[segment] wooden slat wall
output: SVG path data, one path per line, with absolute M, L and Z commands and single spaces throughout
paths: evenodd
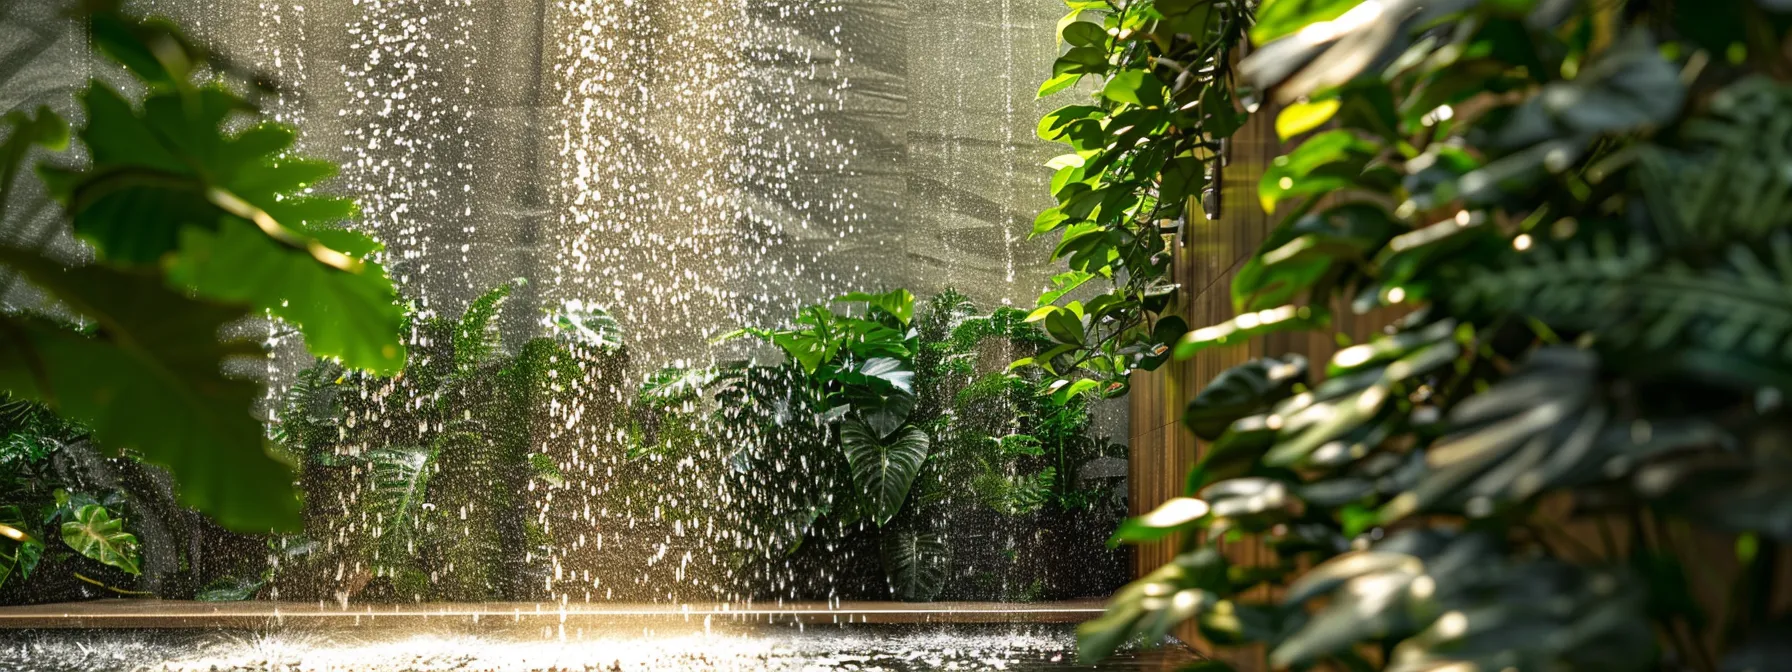
M 1383 312 L 1360 317 L 1339 310 L 1331 332 L 1270 335 L 1240 346 L 1207 350 L 1184 362 L 1167 364 L 1155 372 L 1134 373 L 1130 398 L 1130 504 L 1136 516 L 1183 492 L 1185 476 L 1203 447 L 1179 422 L 1184 404 L 1218 373 L 1253 358 L 1299 352 L 1319 369 L 1337 348 L 1334 331 L 1360 340 L 1387 325 L 1393 316 Z M 1272 128 L 1276 110 L 1266 103 L 1231 140 L 1231 157 L 1221 183 L 1222 207 L 1218 221 L 1205 221 L 1197 214 L 1181 246 L 1175 250 L 1174 281 L 1180 284 L 1181 313 L 1194 328 L 1218 323 L 1235 317 L 1230 298 L 1231 279 L 1281 217 L 1265 213 L 1257 201 L 1257 184 L 1269 161 L 1280 155 L 1284 146 Z M 1215 657 L 1231 662 L 1242 670 L 1262 669 L 1260 651 L 1217 651 L 1200 643 L 1192 628 L 1185 628 L 1182 638 Z M 1137 548 L 1134 575 L 1141 576 L 1169 561 L 1176 552 L 1177 540 Z M 1266 551 L 1252 544 L 1235 544 L 1225 550 L 1235 561 L 1254 562 Z

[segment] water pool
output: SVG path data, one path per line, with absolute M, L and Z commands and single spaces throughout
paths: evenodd
M 1094 667 L 1075 664 L 1073 626 L 1065 624 L 855 624 L 819 626 L 764 626 L 748 632 L 607 632 L 600 635 L 554 637 L 365 629 L 258 631 L 252 630 L 0 630 L 0 669 L 28 672 L 247 672 L 540 672 L 764 670 L 797 671 L 915 672 L 941 670 L 1056 670 L 1087 669 L 1170 672 L 1199 659 L 1173 642 L 1127 653 Z

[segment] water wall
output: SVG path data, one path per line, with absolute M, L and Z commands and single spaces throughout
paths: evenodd
M 443 600 L 620 601 L 1059 598 L 1105 594 L 1124 573 L 1122 556 L 1099 548 L 1124 506 L 1124 450 L 1104 438 L 1126 436 L 1118 408 L 1055 415 L 1023 386 L 996 381 L 1023 344 L 1003 336 L 967 342 L 953 331 L 974 309 L 928 299 L 951 289 L 977 311 L 1028 305 L 1054 271 L 1047 243 L 1026 240 L 1034 213 L 1049 203 L 1041 164 L 1054 153 L 1032 130 L 1051 102 L 1034 101 L 1032 86 L 1055 53 L 1056 4 L 1013 0 L 919 3 L 872 0 L 146 0 L 136 6 L 174 18 L 201 39 L 278 81 L 267 112 L 301 128 L 299 152 L 341 163 L 341 176 L 318 187 L 358 198 L 361 227 L 385 243 L 387 265 L 412 311 L 411 364 L 404 377 L 374 379 L 310 360 L 296 332 L 270 327 L 268 419 L 274 436 L 298 453 L 308 518 L 304 533 L 268 539 L 209 533 L 143 546 L 150 567 L 242 567 L 237 578 L 184 588 L 202 596 L 336 602 Z M 722 362 L 779 360 L 777 349 L 750 339 L 714 340 L 732 329 L 786 325 L 797 309 L 845 292 L 899 289 L 919 295 L 915 329 L 934 354 L 918 410 L 934 420 L 932 459 L 911 495 L 945 512 L 906 522 L 863 515 L 833 493 L 854 487 L 850 467 L 822 447 L 837 420 L 791 416 L 776 391 L 800 384 L 768 372 L 716 375 Z M 105 70 L 82 57 L 79 29 L 65 26 L 37 91 L 52 100 Z M 497 286 L 509 289 L 489 319 L 499 338 L 478 367 L 455 364 L 463 345 L 448 333 Z M 535 342 L 569 306 L 599 309 L 614 344 L 557 348 Z M 1073 516 L 1040 503 L 1053 485 L 1078 497 Z M 549 381 L 546 389 L 514 383 L 526 365 Z M 722 377 L 733 396 L 689 392 Z
M 844 291 L 907 287 L 924 296 L 951 286 L 987 306 L 1029 300 L 1051 272 L 1043 246 L 1025 240 L 1033 214 L 1047 202 L 1038 167 L 1052 152 L 1031 130 L 1046 104 L 1033 101 L 1030 84 L 1055 51 L 1051 27 L 1061 13 L 1050 3 L 986 0 L 967 3 L 763 0 L 579 2 L 569 0 L 277 1 L 156 0 L 145 5 L 189 23 L 198 35 L 279 76 L 292 92 L 281 99 L 277 116 L 304 125 L 303 150 L 345 163 L 345 177 L 333 186 L 361 197 L 365 227 L 387 242 L 400 285 L 431 307 L 455 308 L 500 282 L 519 277 L 531 281 L 515 300 L 543 306 L 574 298 L 601 303 L 631 327 L 631 345 L 655 360 L 707 356 L 702 330 L 777 323 L 797 307 Z

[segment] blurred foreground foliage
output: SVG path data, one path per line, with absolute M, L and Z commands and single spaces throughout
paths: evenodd
M 292 154 L 295 129 L 266 120 L 256 105 L 272 84 L 197 44 L 170 22 L 127 14 L 116 2 L 97 0 L 67 5 L 74 18 L 50 21 L 44 8 L 5 8 L 26 42 L 5 55 L 4 77 L 15 78 L 74 21 L 84 22 L 92 50 L 128 77 L 97 77 L 76 95 L 81 123 L 73 129 L 47 105 L 33 100 L 5 112 L 0 151 L 0 210 L 8 232 L 0 251 L 8 303 L 0 318 L 0 389 L 8 393 L 5 492 L 0 497 L 0 580 L 33 599 L 83 592 L 184 595 L 198 590 L 181 579 L 237 563 L 241 549 L 260 545 L 192 514 L 195 509 L 237 533 L 297 528 L 299 506 L 292 465 L 270 442 L 254 410 L 264 387 L 248 377 L 268 351 L 252 334 L 271 316 L 301 333 L 313 352 L 371 372 L 397 372 L 406 359 L 393 287 L 377 260 L 381 245 L 340 225 L 357 214 L 352 200 L 314 193 L 312 187 L 335 173 L 335 165 Z M 69 565 L 39 589 L 16 586 L 45 565 Z M 42 227 L 40 193 L 54 200 L 63 213 Z M 47 151 L 36 172 L 42 188 L 22 182 L 30 158 Z
M 1115 595 L 1105 616 L 1081 628 L 1083 656 L 1099 660 L 1133 637 L 1158 637 L 1187 623 L 1215 644 L 1263 642 L 1276 669 L 1495 670 L 1782 669 L 1792 665 L 1775 596 L 1782 541 L 1792 535 L 1792 417 L 1783 398 L 1792 377 L 1792 186 L 1792 7 L 1776 1 L 1586 2 L 1575 0 L 1271 0 L 1249 4 L 1220 0 L 1193 4 L 1252 21 L 1254 49 L 1235 66 L 1246 110 L 1279 103 L 1275 129 L 1293 147 L 1267 165 L 1258 188 L 1261 206 L 1282 219 L 1230 283 L 1237 319 L 1170 338 L 1177 359 L 1275 331 L 1323 329 L 1336 311 L 1403 315 L 1379 336 L 1341 349 L 1321 370 L 1298 355 L 1258 359 L 1220 374 L 1189 403 L 1183 420 L 1204 446 L 1184 495 L 1120 527 L 1116 542 L 1180 541 L 1181 555 Z M 1226 541 L 1259 544 L 1271 552 L 1244 564 L 1221 551 Z M 1142 0 L 1107 7 L 1123 15 L 1190 3 Z M 1158 62 L 1153 70 L 1166 82 L 1176 67 Z

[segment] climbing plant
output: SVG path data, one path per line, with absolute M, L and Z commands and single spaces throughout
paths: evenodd
M 73 132 L 83 156 L 58 155 L 38 165 L 38 173 L 96 262 L 77 266 L 44 250 L 45 239 L 0 246 L 0 265 L 44 298 L 29 310 L 10 307 L 0 318 L 0 387 L 21 399 L 35 400 L 89 429 L 96 444 L 167 468 L 179 482 L 179 500 L 239 530 L 296 526 L 298 506 L 290 467 L 272 453 L 252 409 L 262 395 L 259 385 L 224 375 L 226 363 L 265 356 L 265 347 L 241 340 L 220 340 L 227 325 L 272 315 L 299 329 L 313 351 L 355 368 L 393 373 L 405 362 L 392 286 L 377 260 L 379 243 L 338 226 L 356 214 L 351 200 L 312 193 L 313 185 L 335 173 L 335 166 L 291 153 L 295 130 L 263 119 L 254 103 L 264 81 L 200 46 L 168 22 L 126 15 L 115 2 L 95 1 L 79 5 L 96 51 L 128 72 L 143 95 L 131 97 L 96 79 L 78 96 L 84 123 Z M 28 156 L 37 150 L 63 150 L 71 141 L 68 125 L 47 107 L 5 112 L 6 139 L 0 143 L 0 211 L 23 240 L 28 212 L 11 204 Z M 96 531 L 118 521 L 95 514 L 86 519 Z
M 1085 102 L 1064 106 L 1045 115 L 1038 124 L 1038 136 L 1067 145 L 1071 152 L 1052 159 L 1050 188 L 1058 203 L 1035 218 L 1032 236 L 1059 236 L 1051 258 L 1065 261 L 1069 270 L 1053 278 L 1028 320 L 1040 322 L 1055 345 L 1024 361 L 1044 369 L 1052 392 L 1068 387 L 1113 396 L 1125 393 L 1130 371 L 1155 369 L 1167 359 L 1169 343 L 1188 329 L 1185 319 L 1174 314 L 1177 285 L 1171 276 L 1169 247 L 1178 236 L 1218 215 L 1222 207 L 1217 179 L 1229 139 L 1249 115 L 1239 107 L 1232 56 L 1249 26 L 1249 8 L 1240 0 L 1066 0 L 1070 11 L 1057 26 L 1064 53 L 1052 65 L 1052 77 L 1038 90 L 1041 97 L 1072 88 L 1089 78 L 1100 82 Z
M 1193 330 L 1175 341 L 1176 358 L 1276 331 L 1324 329 L 1337 311 L 1402 313 L 1380 336 L 1340 349 L 1320 371 L 1297 354 L 1255 360 L 1220 374 L 1189 402 L 1182 421 L 1204 444 L 1184 495 L 1120 527 L 1116 541 L 1180 540 L 1181 554 L 1115 595 L 1105 615 L 1080 629 L 1083 656 L 1101 659 L 1130 638 L 1160 636 L 1185 623 L 1216 643 L 1265 642 L 1274 668 L 1543 670 L 1776 669 L 1789 665 L 1776 568 L 1789 532 L 1786 386 L 1792 373 L 1792 208 L 1792 91 L 1785 3 L 1740 0 L 1700 3 L 1457 0 L 1444 2 L 1267 0 L 1256 7 L 1252 51 L 1236 67 L 1242 82 L 1279 107 L 1275 130 L 1296 146 L 1267 165 L 1258 188 L 1261 206 L 1282 219 L 1230 282 L 1237 319 Z M 1251 563 L 1219 551 L 1221 540 L 1250 541 L 1270 551 Z M 1717 533 L 1734 535 L 1734 558 L 1704 543 Z

